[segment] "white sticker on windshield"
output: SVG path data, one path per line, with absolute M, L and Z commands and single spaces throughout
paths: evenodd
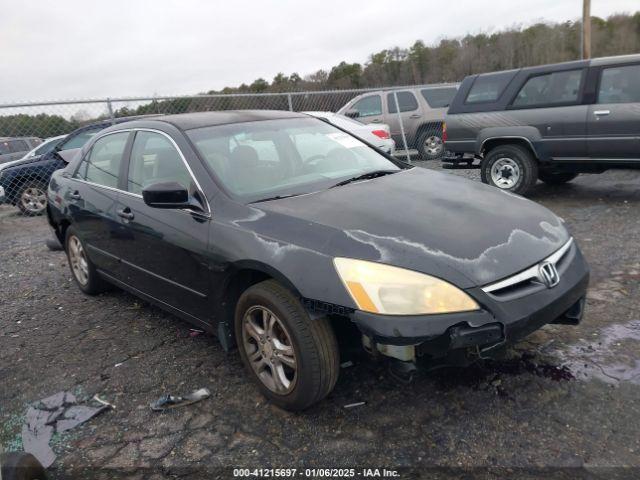
M 327 137 L 337 142 L 346 148 L 350 148 L 348 149 L 359 147 L 364 145 L 356 138 L 345 133 L 336 132 L 332 133 L 326 134 Z

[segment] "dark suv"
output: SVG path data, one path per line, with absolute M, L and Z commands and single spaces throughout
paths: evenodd
M 443 160 L 451 168 L 480 168 L 483 182 L 522 195 L 539 180 L 553 184 L 567 183 L 581 173 L 600 173 L 613 168 L 640 168 L 640 54 L 571 62 L 470 76 L 464 79 L 446 115 L 447 153 Z

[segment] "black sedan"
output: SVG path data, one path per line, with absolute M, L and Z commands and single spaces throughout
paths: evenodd
M 238 347 L 244 363 L 264 394 L 274 403 L 290 410 L 301 410 L 326 396 L 337 382 L 340 360 L 339 346 L 355 339 L 371 354 L 392 357 L 394 362 L 417 362 L 421 357 L 484 356 L 550 322 L 576 324 L 581 320 L 589 273 L 581 252 L 557 216 L 533 202 L 475 182 L 407 165 L 383 154 L 349 134 L 321 120 L 291 112 L 241 111 L 183 114 L 127 122 L 103 130 L 93 138 L 67 167 L 54 173 L 48 191 L 50 224 L 65 247 L 74 279 L 82 291 L 93 295 L 114 284 L 216 334 L 225 349 Z

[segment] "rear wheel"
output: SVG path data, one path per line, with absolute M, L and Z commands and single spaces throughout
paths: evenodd
M 577 177 L 578 173 L 567 172 L 557 173 L 545 171 L 540 171 L 538 178 L 545 183 L 553 185 L 565 184 L 565 183 L 569 182 Z
M 47 203 L 46 193 L 47 186 L 39 182 L 27 182 L 21 187 L 17 197 L 17 205 L 23 214 L 31 216 L 42 215 L 46 209 Z
M 442 129 L 434 126 L 421 134 L 418 139 L 418 149 L 423 160 L 430 160 L 440 158 L 444 152 L 444 143 L 442 139 Z
M 339 368 L 339 353 L 335 335 L 327 318 L 311 319 L 297 298 L 288 290 L 274 280 L 267 280 L 251 287 L 242 294 L 236 307 L 235 322 L 236 338 L 243 363 L 265 397 L 278 406 L 287 410 L 296 411 L 302 410 L 326 397 L 333 388 L 337 380 Z
M 87 253 L 84 242 L 79 237 L 74 227 L 70 226 L 66 230 L 65 248 L 72 275 L 79 288 L 86 294 L 93 295 L 100 293 L 108 289 L 109 285 L 98 273 Z
M 483 182 L 501 189 L 518 194 L 523 195 L 529 191 L 535 184 L 538 178 L 538 166 L 537 162 L 531 153 L 525 148 L 518 145 L 500 145 L 490 150 L 485 156 L 481 165 L 481 178 Z

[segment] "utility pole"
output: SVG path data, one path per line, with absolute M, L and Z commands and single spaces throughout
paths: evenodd
M 591 58 L 591 0 L 583 0 L 583 9 L 581 49 L 582 55 L 582 59 L 587 59 Z

